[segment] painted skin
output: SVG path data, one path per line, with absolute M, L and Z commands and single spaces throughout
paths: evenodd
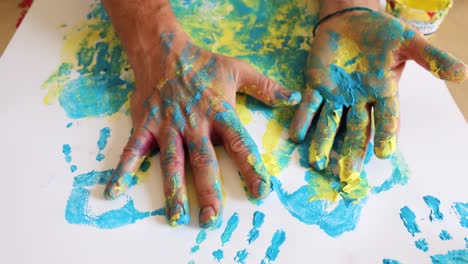
M 310 148 L 310 164 L 317 170 L 324 170 L 328 164 L 330 151 L 334 142 L 336 133 L 341 125 L 346 130 L 345 139 L 338 166 L 340 180 L 349 184 L 354 184 L 360 180 L 360 173 L 373 126 L 375 130 L 374 141 L 374 152 L 378 158 L 389 158 L 396 150 L 400 116 L 398 96 L 398 83 L 407 60 L 414 60 L 423 67 L 441 79 L 460 82 L 467 77 L 468 70 L 465 64 L 451 55 L 431 45 L 421 34 L 389 15 L 378 12 L 354 11 L 335 16 L 319 26 L 309 54 L 306 73 L 307 88 L 303 95 L 303 100 L 296 112 L 290 127 L 290 138 L 297 142 L 303 141 L 314 117 L 318 119 L 317 129 L 308 133 L 314 133 Z M 326 7 L 322 6 L 322 13 Z
M 184 158 L 187 151 L 192 170 L 200 208 L 199 222 L 202 228 L 216 228 L 220 226 L 222 218 L 222 194 L 219 168 L 213 145 L 221 142 L 238 166 L 252 198 L 262 198 L 268 195 L 271 189 L 271 183 L 255 143 L 241 123 L 234 108 L 236 92 L 242 92 L 250 95 L 266 104 L 273 106 L 298 104 L 300 99 L 300 93 L 290 91 L 263 76 L 243 61 L 217 54 L 198 48 L 182 30 L 166 0 L 141 1 L 126 2 L 109 0 L 103 2 L 128 54 L 129 60 L 135 72 L 136 88 L 131 98 L 131 112 L 134 132 L 123 152 L 119 163 L 105 190 L 105 196 L 111 199 L 118 197 L 131 185 L 135 173 L 150 152 L 155 149 L 159 149 L 166 201 L 166 214 L 170 225 L 175 226 L 189 223 L 189 210 L 185 183 Z

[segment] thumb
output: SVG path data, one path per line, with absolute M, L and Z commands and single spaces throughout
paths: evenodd
M 301 93 L 299 92 L 290 90 L 285 88 L 274 81 L 266 77 L 260 73 L 249 64 L 239 60 L 236 66 L 238 86 L 238 91 L 247 94 L 268 105 L 273 106 L 288 106 L 297 105 L 301 100 Z
M 406 50 L 410 59 L 412 59 L 427 70 L 433 73 L 437 77 L 444 80 L 462 83 L 468 76 L 468 69 L 467 65 L 453 55 L 436 47 L 427 40 L 421 33 L 418 32 L 408 41 Z

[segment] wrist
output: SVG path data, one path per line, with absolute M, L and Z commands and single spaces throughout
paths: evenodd
M 161 37 L 163 33 L 177 33 L 178 36 L 184 36 L 185 34 L 174 13 L 168 0 L 136 0 L 132 1 L 110 0 L 101 0 L 120 39 L 126 52 L 130 62 L 133 67 L 137 64 L 142 64 L 145 59 L 157 52 L 161 41 Z
M 330 14 L 341 10 L 344 9 L 358 6 L 367 7 L 374 10 L 378 10 L 379 8 L 379 1 L 377 0 L 321 0 L 320 3 L 320 18 L 322 18 Z

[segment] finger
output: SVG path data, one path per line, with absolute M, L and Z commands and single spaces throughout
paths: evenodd
M 239 92 L 245 93 L 270 106 L 290 106 L 299 104 L 301 100 L 301 96 L 300 92 L 289 90 L 261 74 L 250 65 L 247 63 L 239 60 L 237 64 L 237 71 L 239 83 Z
M 271 186 L 270 177 L 264 165 L 259 152 L 255 143 L 238 118 L 233 108 L 226 104 L 224 104 L 227 108 L 222 111 L 217 112 L 214 116 L 216 122 L 215 124 L 217 132 L 223 141 L 225 148 L 237 165 L 246 184 L 248 191 L 252 198 L 256 199 L 265 197 L 271 192 Z
M 173 227 L 186 224 L 190 221 L 189 210 L 185 181 L 184 164 L 184 152 L 182 138 L 175 130 L 169 128 L 161 134 L 163 140 L 160 141 L 160 160 L 164 186 L 164 191 L 166 202 L 166 214 L 169 224 Z
M 374 147 L 374 152 L 376 156 L 382 159 L 388 158 L 393 154 L 396 149 L 397 141 L 397 135 L 399 127 L 399 102 L 397 97 L 383 99 L 378 101 L 374 107 L 375 124 Z
M 156 143 L 151 133 L 146 128 L 140 128 L 135 131 L 129 140 L 122 153 L 119 164 L 108 182 L 104 192 L 105 197 L 109 199 L 115 199 L 124 193 L 128 188 L 134 184 L 134 176 L 138 170 L 141 164 L 149 153 L 156 147 Z
M 333 103 L 326 102 L 321 110 L 321 113 L 318 121 L 317 126 L 314 131 L 313 138 L 309 150 L 309 161 L 312 166 L 317 170 L 323 170 L 328 166 L 329 156 L 336 134 L 342 115 L 343 109 L 341 106 L 337 107 L 332 104 Z
M 300 142 L 304 140 L 309 129 L 313 119 L 323 100 L 323 99 L 319 92 L 308 87 L 304 93 L 304 99 L 300 104 L 294 115 L 293 119 L 290 126 L 289 134 L 291 139 L 295 142 Z
M 464 81 L 468 76 L 468 67 L 460 60 L 449 53 L 442 50 L 436 47 L 427 40 L 421 33 L 417 32 L 408 42 L 405 51 L 408 57 L 416 61 L 416 62 L 427 70 L 431 72 L 437 77 L 444 80 L 459 82 Z
M 222 198 L 221 183 L 219 177 L 220 173 L 215 151 L 211 142 L 207 137 L 202 137 L 188 143 L 190 162 L 193 174 L 196 191 L 200 208 L 199 223 L 201 228 L 216 228 L 220 226 L 222 218 L 221 215 L 222 210 L 221 205 Z
M 370 118 L 370 110 L 363 103 L 350 108 L 347 114 L 345 138 L 344 141 L 340 159 L 338 163 L 340 181 L 349 183 L 358 182 L 360 179 L 360 174 L 362 165 L 365 155 L 370 136 L 371 127 Z

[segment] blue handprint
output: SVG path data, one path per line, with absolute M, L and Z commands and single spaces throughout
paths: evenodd
M 211 252 L 214 259 L 219 262 L 226 258 L 223 248 L 230 240 L 239 225 L 240 217 L 238 213 L 234 213 L 228 220 L 223 232 L 220 237 L 221 243 L 221 247 Z M 280 252 L 280 248 L 286 239 L 286 234 L 284 230 L 278 229 L 274 233 L 269 246 L 266 250 L 264 258 L 258 262 L 265 264 L 271 263 L 276 260 Z M 246 239 L 250 246 L 252 244 L 260 237 L 260 230 L 264 222 L 265 216 L 264 212 L 257 211 L 253 213 L 252 222 L 252 227 L 247 234 L 247 238 Z M 198 252 L 202 243 L 206 240 L 207 234 L 206 230 L 201 230 L 198 234 L 195 240 L 195 245 L 190 249 L 191 254 Z M 236 253 L 232 258 L 236 263 L 245 264 L 249 255 L 248 248 L 244 248 L 237 251 Z M 190 260 L 188 264 L 195 264 L 194 260 Z
M 449 263 L 468 263 L 468 242 L 464 249 L 450 250 L 445 254 L 438 254 L 430 256 L 432 263 L 442 264 Z M 403 206 L 400 211 L 400 217 L 409 234 L 413 237 L 422 233 L 421 229 L 418 225 L 416 215 L 408 206 Z M 424 202 L 426 203 L 430 210 L 429 219 L 431 222 L 438 221 L 443 221 L 445 217 L 440 208 L 440 200 L 433 196 L 429 195 L 423 197 Z M 468 228 L 468 203 L 457 202 L 453 204 L 452 208 L 456 213 L 460 219 L 460 225 L 465 228 Z M 428 252 L 430 250 L 430 246 L 426 239 L 421 237 L 415 240 L 415 247 L 424 252 Z M 442 229 L 438 235 L 438 238 L 444 241 L 453 239 L 453 237 L 447 230 Z M 391 262 L 385 262 L 391 260 L 385 260 L 384 263 L 393 263 Z M 465 236 L 465 244 L 468 240 Z
M 159 215 L 164 216 L 165 212 L 164 208 L 160 208 L 156 210 L 143 212 L 136 209 L 133 198 L 127 196 L 127 201 L 122 207 L 99 214 L 94 213 L 89 204 L 89 200 L 91 196 L 91 192 L 89 188 L 99 185 L 105 185 L 113 174 L 113 170 L 106 170 L 104 171 L 93 171 L 75 176 L 73 183 L 73 188 L 68 198 L 65 213 L 65 217 L 68 223 L 93 226 L 104 229 L 111 229 L 134 223 L 147 217 Z M 97 161 L 101 161 L 106 157 L 101 151 L 107 146 L 107 140 L 110 136 L 110 129 L 106 127 L 100 130 L 100 136 L 97 144 L 99 149 L 96 158 Z M 71 163 L 71 148 L 69 144 L 63 144 L 63 151 L 67 163 Z M 150 166 L 149 161 L 145 161 L 140 168 L 141 173 L 147 172 Z M 138 181 L 138 176 L 134 176 L 131 186 L 135 185 Z M 71 170 L 74 171 L 72 168 L 77 165 L 72 165 Z

